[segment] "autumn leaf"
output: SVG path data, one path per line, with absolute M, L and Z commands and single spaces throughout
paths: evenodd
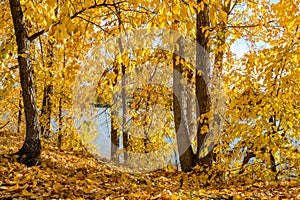
M 21 193 L 23 195 L 27 197 L 34 197 L 34 194 L 30 192 L 25 189 L 23 189 Z

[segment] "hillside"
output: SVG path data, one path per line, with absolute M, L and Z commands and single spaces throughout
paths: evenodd
M 125 173 L 111 169 L 105 165 L 99 163 L 81 148 L 74 150 L 67 149 L 61 150 L 46 143 L 43 144 L 42 163 L 38 166 L 30 167 L 14 162 L 12 157 L 6 155 L 15 152 L 20 146 L 22 142 L 22 138 L 13 133 L 5 132 L 0 132 L 0 195 L 1 199 L 299 199 L 300 188 L 296 181 L 290 180 L 274 182 L 257 182 L 251 183 L 231 181 L 217 185 L 204 186 L 199 183 L 202 175 L 195 173 L 171 172 L 167 169 L 154 172 L 135 174 Z

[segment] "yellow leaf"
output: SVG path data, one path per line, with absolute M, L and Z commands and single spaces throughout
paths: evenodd
M 153 23 L 151 21 L 147 24 L 147 28 L 152 27 Z
M 93 192 L 94 191 L 90 188 L 88 187 L 83 189 L 84 193 L 88 194 Z
M 205 2 L 201 1 L 197 8 L 198 12 L 200 12 L 204 10 L 204 3 Z
M 6 186 L 1 186 L 0 189 L 3 190 L 7 190 L 10 189 Z
M 53 188 L 55 189 L 53 190 L 59 191 L 64 187 L 59 183 L 54 183 Z
M 51 5 L 51 7 L 55 5 L 57 1 L 55 0 L 49 0 L 45 1 L 47 2 L 50 7 Z
M 51 192 L 46 192 L 45 194 L 44 192 L 42 196 L 45 197 L 49 197 L 51 194 Z
M 196 13 L 195 8 L 194 10 L 194 5 L 192 4 L 191 3 L 189 7 L 192 13 Z
M 165 22 L 163 22 L 160 24 L 160 28 L 164 28 L 165 26 Z
M 238 194 L 235 194 L 233 197 L 234 200 L 237 200 L 242 199 L 242 196 Z
M 213 27 L 214 25 L 215 27 L 216 21 L 216 12 L 210 12 L 210 19 Z
M 221 10 L 220 12 L 220 16 L 221 22 L 222 20 L 225 24 L 227 21 L 227 13 L 225 11 Z
M 204 0 L 202 1 L 206 4 L 209 4 L 209 0 Z
M 171 196 L 171 200 L 177 200 L 181 198 L 177 195 L 172 194 L 174 195 Z
M 175 65 L 179 65 L 180 63 L 180 58 L 181 57 L 177 56 L 176 57 Z
M 35 196 L 34 195 L 34 194 L 30 192 L 25 189 L 23 190 L 22 191 L 22 195 L 29 197 Z
M 113 80 L 115 79 L 117 75 L 114 73 L 108 73 L 107 76 L 108 79 Z
M 86 179 L 88 183 L 92 183 L 92 180 L 91 180 L 87 178 L 88 179 Z
M 173 11 L 174 15 L 178 15 L 180 11 L 180 6 L 178 4 L 173 7 Z
M 9 191 L 14 191 L 19 189 L 19 185 L 17 184 L 9 188 Z
M 172 23 L 172 28 L 171 26 L 172 30 L 178 31 L 178 24 L 177 23 L 175 24 L 176 23 Z
M 121 56 L 118 56 L 117 61 L 118 64 L 121 64 L 123 61 Z
M 33 187 L 36 187 L 37 183 L 37 181 L 33 181 Z
M 24 184 L 28 182 L 31 178 L 28 174 L 26 177 L 19 182 L 19 184 Z
M 21 53 L 23 54 L 19 54 L 17 55 L 23 58 L 27 58 L 27 54 L 25 53 Z

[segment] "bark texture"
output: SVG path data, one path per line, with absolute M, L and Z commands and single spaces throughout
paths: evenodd
M 39 124 L 35 90 L 32 73 L 33 73 L 33 69 L 31 64 L 30 53 L 30 41 L 28 37 L 22 10 L 21 7 L 20 0 L 9 0 L 10 6 L 15 32 L 18 49 L 18 59 L 20 75 L 20 79 L 22 91 L 23 100 L 26 123 L 26 137 L 23 145 L 21 149 L 16 153 L 19 157 L 18 156 L 18 161 L 29 166 L 37 165 L 40 160 L 41 147 L 40 136 L 40 124 Z
M 49 138 L 50 130 L 51 117 L 52 109 L 52 104 L 51 97 L 53 93 L 53 86 L 50 80 L 50 84 L 48 80 L 47 82 L 48 76 L 45 81 L 44 90 L 43 100 L 41 114 L 41 131 L 42 137 L 47 138 Z M 51 69 L 50 68 L 53 66 L 54 54 L 54 42 L 50 40 L 49 39 L 49 44 L 47 50 L 47 54 L 46 54 L 49 59 L 49 60 L 47 63 L 47 68 Z M 52 75 L 51 71 L 49 70 L 46 75 L 49 75 L 49 77 L 51 80 Z
M 211 165 L 212 160 L 210 155 L 200 158 L 200 154 L 203 148 L 204 142 L 205 142 L 205 138 L 208 133 L 207 131 L 209 127 L 209 120 L 207 115 L 210 110 L 210 106 L 211 102 L 208 89 L 207 83 L 205 79 L 208 78 L 209 72 L 209 49 L 208 43 L 209 39 L 207 35 L 207 30 L 203 31 L 203 28 L 210 26 L 209 17 L 209 6 L 204 3 L 204 9 L 197 14 L 196 40 L 198 45 L 196 49 L 196 99 L 197 103 L 196 107 L 197 113 L 197 151 L 195 159 L 197 163 L 201 165 L 206 164 Z M 200 3 L 204 0 L 199 0 L 196 2 Z
M 53 86 L 50 84 L 44 86 L 44 92 L 42 108 L 41 115 L 42 122 L 41 125 L 41 132 L 43 137 L 45 138 L 49 138 L 50 130 L 51 117 L 52 105 L 51 99 L 52 91 Z
M 193 161 L 193 157 L 194 157 L 188 130 L 185 114 L 183 111 L 183 107 L 185 99 L 184 87 L 181 82 L 183 71 L 183 66 L 180 61 L 184 58 L 180 58 L 180 55 L 184 55 L 182 53 L 183 49 L 182 38 L 179 38 L 177 42 L 179 49 L 175 49 L 173 56 L 173 68 L 174 66 L 173 73 L 173 107 L 175 127 L 177 143 L 180 162 L 182 171 L 190 171 L 194 165 Z

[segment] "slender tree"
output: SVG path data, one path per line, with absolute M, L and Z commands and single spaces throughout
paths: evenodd
M 41 117 L 41 131 L 42 137 L 47 138 L 49 137 L 50 131 L 51 116 L 52 110 L 52 102 L 51 97 L 53 93 L 53 86 L 51 82 L 47 81 L 47 78 L 45 78 L 44 89 L 43 100 L 42 104 Z M 53 39 L 51 39 L 48 41 L 48 45 L 47 52 L 48 62 L 46 62 L 47 68 L 51 68 L 53 64 L 54 56 L 54 43 Z M 48 74 L 50 79 L 52 77 L 52 73 L 49 69 L 49 72 L 46 72 L 46 77 Z
M 25 164 L 29 166 L 35 165 L 39 163 L 41 150 L 40 133 L 41 133 L 40 126 L 38 118 L 38 112 L 37 108 L 35 88 L 33 78 L 33 68 L 31 64 L 30 49 L 30 40 L 28 36 L 22 9 L 21 7 L 20 0 L 9 0 L 10 6 L 14 27 L 17 45 L 18 47 L 18 59 L 20 75 L 20 79 L 22 91 L 23 100 L 26 123 L 26 136 L 25 141 L 21 149 L 16 153 L 19 157 L 18 156 L 18 161 Z
M 181 82 L 183 71 L 182 57 L 181 59 L 179 55 L 182 55 L 183 47 L 183 39 L 179 38 L 177 42 L 178 46 L 173 55 L 173 102 L 174 120 L 175 124 L 176 136 L 178 148 L 179 157 L 182 171 L 190 171 L 194 165 L 193 159 L 194 155 L 189 136 L 188 130 L 186 126 L 186 119 L 184 116 L 183 107 L 185 99 L 183 91 L 184 91 L 184 87 Z

